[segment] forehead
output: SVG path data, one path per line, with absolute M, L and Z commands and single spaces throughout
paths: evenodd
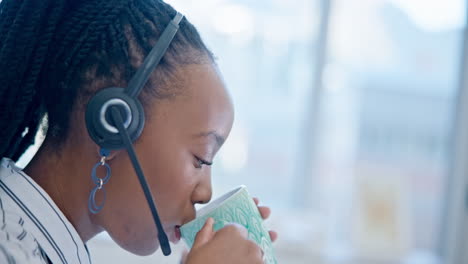
M 233 104 L 218 70 L 216 66 L 212 64 L 200 64 L 198 65 L 187 65 L 180 68 L 175 75 L 177 86 L 177 96 L 167 100 L 159 100 L 152 109 L 151 114 L 168 126 L 179 131 L 198 133 L 213 130 L 226 137 L 232 125 L 234 114 Z

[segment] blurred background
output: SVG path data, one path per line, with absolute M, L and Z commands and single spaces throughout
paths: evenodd
M 205 41 L 218 58 L 219 66 L 236 105 L 236 120 L 231 136 L 215 161 L 213 177 L 215 197 L 241 184 L 247 185 L 251 193 L 274 210 L 267 224 L 281 234 L 275 248 L 280 264 L 308 263 L 327 264 L 341 263 L 436 264 L 467 263 L 459 255 L 463 254 L 464 214 L 464 146 L 468 150 L 462 126 L 464 98 L 464 45 L 467 5 L 463 0 L 199 0 L 168 0 L 197 26 Z M 104 234 L 88 243 L 94 263 L 178 263 L 179 254 L 165 259 L 160 253 L 145 258 L 132 256 L 119 248 Z M 183 250 L 184 245 L 177 245 L 177 252 Z

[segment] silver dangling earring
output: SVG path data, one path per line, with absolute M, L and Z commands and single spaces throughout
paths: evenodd
M 106 191 L 103 186 L 108 182 L 111 176 L 111 170 L 110 166 L 106 163 L 106 159 L 111 152 L 105 149 L 100 149 L 101 160 L 95 164 L 92 170 L 91 177 L 96 186 L 94 187 L 89 196 L 88 203 L 88 208 L 91 213 L 96 214 L 100 212 L 104 206 L 106 199 Z M 97 175 L 97 168 L 103 165 L 106 169 L 106 174 L 104 178 L 99 178 Z M 99 204 L 96 203 L 96 192 L 101 191 L 103 195 L 103 201 Z

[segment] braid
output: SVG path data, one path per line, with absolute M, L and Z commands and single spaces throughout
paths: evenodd
M 42 107 L 37 104 L 41 103 L 37 100 L 35 100 L 33 105 L 30 106 L 31 110 L 30 114 L 20 126 L 28 128 L 21 134 L 16 135 L 13 137 L 18 139 L 12 142 L 8 148 L 8 153 L 4 156 L 10 157 L 15 160 L 19 159 L 19 158 L 30 145 L 34 144 L 35 137 L 40 125 L 40 122 L 42 117 L 43 111 Z
M 172 7 L 161 0 L 12 0 L 1 0 L 0 5 L 0 84 L 0 157 L 7 156 L 16 161 L 33 142 L 43 117 L 47 112 L 47 139 L 58 145 L 67 139 L 72 112 L 91 95 L 100 89 L 109 86 L 124 87 L 136 71 L 142 58 L 147 55 L 176 12 Z M 162 88 L 178 65 L 206 61 L 206 57 L 213 59 L 211 53 L 204 45 L 197 31 L 187 20 L 183 18 L 179 30 L 158 67 L 143 92 L 163 96 Z M 158 89 L 150 88 L 150 82 L 156 82 Z
M 100 37 L 103 38 L 103 33 L 116 18 L 116 15 L 121 12 L 124 5 L 123 1 L 118 2 L 117 5 L 110 0 L 107 5 L 95 19 L 95 21 L 91 22 L 87 29 L 87 32 L 77 39 L 76 41 L 78 45 L 70 52 L 69 57 L 65 61 L 65 65 L 69 65 L 71 68 L 67 74 L 66 79 L 70 78 L 74 73 L 78 66 L 84 58 L 88 57 L 92 49 L 96 46 L 98 42 Z
M 19 133 L 24 133 L 21 129 L 17 131 L 17 135 L 13 136 L 19 140 L 13 141 L 13 145 L 9 146 L 9 152 L 7 156 L 11 156 L 15 161 L 25 150 L 30 145 L 34 143 L 35 136 L 40 124 L 41 117 L 44 111 L 40 105 L 39 100 L 35 100 L 32 104 L 28 106 L 27 114 L 19 128 L 28 128 L 24 135 L 20 135 L 24 138 L 20 137 Z M 51 41 L 55 28 L 56 21 L 60 18 L 60 13 L 63 7 L 63 3 L 57 3 L 58 7 L 50 11 L 49 26 L 45 27 L 43 34 L 40 38 L 38 48 L 37 46 L 36 54 L 31 64 L 31 68 L 26 72 L 35 78 L 28 78 L 25 83 L 25 87 L 32 87 L 29 89 L 24 89 L 35 92 L 34 86 L 38 76 L 42 68 L 42 64 L 49 49 L 49 44 Z
M 145 23 L 145 19 L 144 18 L 136 8 L 133 4 L 131 7 L 132 11 L 131 16 L 129 16 L 129 21 L 131 25 L 142 25 L 138 27 L 132 27 L 134 31 L 135 38 L 136 38 L 138 43 L 141 43 L 143 50 L 150 50 L 152 46 L 149 41 L 148 36 L 148 32 L 152 32 L 153 30 L 149 25 Z
M 0 15 L 2 18 L 0 21 L 0 36 L 5 36 L 9 29 L 11 24 L 12 24 L 15 17 L 15 14 L 21 5 L 21 1 L 1 1 L 0 4 Z M 2 45 L 4 38 L 0 38 L 0 45 Z
M 81 32 L 85 30 L 86 25 L 91 21 L 92 21 L 94 17 L 98 15 L 104 3 L 105 2 L 99 2 L 96 9 L 96 3 L 93 1 L 87 1 L 81 6 L 73 13 L 69 14 L 69 18 L 63 22 L 61 29 L 56 32 L 56 39 L 61 40 L 56 43 L 56 50 L 57 54 L 63 54 L 76 39 L 75 38 L 80 35 Z
M 0 95 L 3 99 L 0 111 L 0 155 L 5 156 L 18 156 L 17 153 L 23 153 L 26 147 L 22 140 L 27 139 L 31 144 L 37 131 L 42 114 L 39 105 L 39 99 L 36 95 L 35 85 L 49 48 L 50 43 L 58 15 L 63 7 L 61 3 L 50 5 L 41 1 L 27 0 L 25 1 L 2 1 L 1 12 L 0 22 L 2 33 L 2 37 L 0 49 L 0 82 L 2 86 L 0 90 Z M 52 13 L 50 19 L 45 19 L 44 13 Z M 28 132 L 23 135 L 24 130 Z

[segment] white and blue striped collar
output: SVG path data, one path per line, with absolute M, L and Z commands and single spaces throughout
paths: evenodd
M 46 192 L 28 176 L 18 168 L 15 165 L 10 159 L 5 158 L 0 161 L 0 190 L 4 191 L 15 211 L 23 215 L 24 224 L 28 226 L 29 232 L 32 232 L 42 249 L 47 255 L 52 263 L 79 264 L 89 264 L 91 263 L 88 251 L 85 245 L 72 225 L 59 209 Z

